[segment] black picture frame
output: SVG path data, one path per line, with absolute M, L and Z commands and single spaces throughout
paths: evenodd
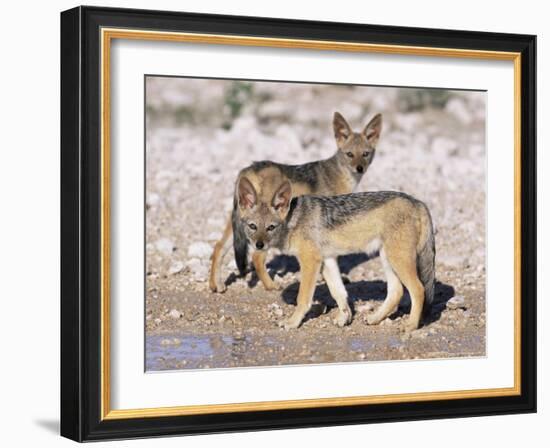
M 526 35 L 291 20 L 93 7 L 78 7 L 61 13 L 61 323 L 61 435 L 79 441 L 305 427 L 536 412 L 536 407 L 536 138 L 536 36 Z M 320 40 L 511 52 L 521 53 L 521 318 L 521 394 L 512 396 L 329 407 L 121 419 L 101 419 L 101 267 L 100 238 L 101 234 L 100 135 L 100 31 L 102 27 L 138 29 L 293 39 Z

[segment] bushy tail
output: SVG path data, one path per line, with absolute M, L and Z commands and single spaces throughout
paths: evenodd
M 425 213 L 422 217 L 422 227 L 424 243 L 417 253 L 417 269 L 419 278 L 425 289 L 425 295 L 424 312 L 428 312 L 434 299 L 435 285 L 435 255 L 436 251 L 435 246 L 435 240 L 432 222 L 430 214 L 427 208 L 425 207 Z
M 242 277 L 246 274 L 248 262 L 248 242 L 245 233 L 238 215 L 238 206 L 235 199 L 232 215 L 233 244 L 234 248 L 235 261 L 240 274 Z

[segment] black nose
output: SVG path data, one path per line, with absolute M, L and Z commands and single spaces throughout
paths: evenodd
M 364 169 L 362 165 L 358 165 L 356 169 L 358 173 L 363 173 Z
M 264 243 L 260 241 L 256 242 L 256 248 L 261 250 L 262 249 L 264 248 Z

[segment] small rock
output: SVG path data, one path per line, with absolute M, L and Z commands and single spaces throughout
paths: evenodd
M 162 321 L 163 320 L 159 318 L 155 318 L 154 320 L 155 324 L 160 324 Z
M 454 296 L 453 298 L 449 299 L 446 305 L 448 309 L 455 310 L 464 307 L 465 302 L 465 298 L 464 297 L 459 295 L 460 296 Z
M 276 303 L 272 303 L 268 305 L 268 310 L 272 312 L 275 316 L 280 317 L 282 317 L 284 313 L 280 306 Z
M 169 255 L 174 251 L 175 247 L 172 241 L 166 238 L 161 238 L 155 242 L 155 248 L 160 252 L 165 255 Z
M 168 314 L 171 318 L 175 319 L 179 319 L 179 318 L 183 317 L 183 313 L 175 309 L 172 309 Z
M 178 273 L 182 271 L 183 270 L 185 266 L 183 262 L 179 261 L 175 261 L 170 267 L 168 271 L 170 273 L 169 274 L 173 275 Z
M 188 249 L 188 254 L 190 257 L 205 258 L 209 258 L 212 253 L 212 249 L 208 243 L 202 242 L 197 242 L 190 245 Z

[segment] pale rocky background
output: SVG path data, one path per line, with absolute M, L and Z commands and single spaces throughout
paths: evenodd
M 485 92 L 376 87 L 255 82 L 149 77 L 146 82 L 146 265 L 147 280 L 146 297 L 147 367 L 153 370 L 183 368 L 220 367 L 485 355 L 485 174 Z M 433 312 L 410 338 L 401 337 L 399 330 L 403 312 L 408 313 L 406 296 L 398 312 L 379 326 L 367 327 L 363 317 L 385 297 L 385 283 L 378 258 L 345 257 L 340 264 L 356 314 L 352 324 L 342 330 L 331 325 L 334 304 L 321 283 L 315 297 L 322 304 L 298 330 L 286 332 L 277 327 L 277 321 L 292 312 L 299 279 L 296 262 L 289 257 L 277 257 L 269 266 L 283 286 L 283 291 L 265 292 L 253 274 L 238 280 L 231 252 L 225 259 L 224 274 L 230 284 L 225 295 L 210 293 L 207 282 L 210 255 L 231 210 L 234 181 L 239 170 L 254 161 L 265 159 L 294 164 L 330 157 L 336 149 L 330 125 L 335 109 L 343 114 L 354 129 L 361 129 L 375 113 L 383 113 L 383 129 L 376 156 L 358 190 L 397 190 L 406 192 L 425 202 L 431 210 L 436 230 L 438 288 Z

